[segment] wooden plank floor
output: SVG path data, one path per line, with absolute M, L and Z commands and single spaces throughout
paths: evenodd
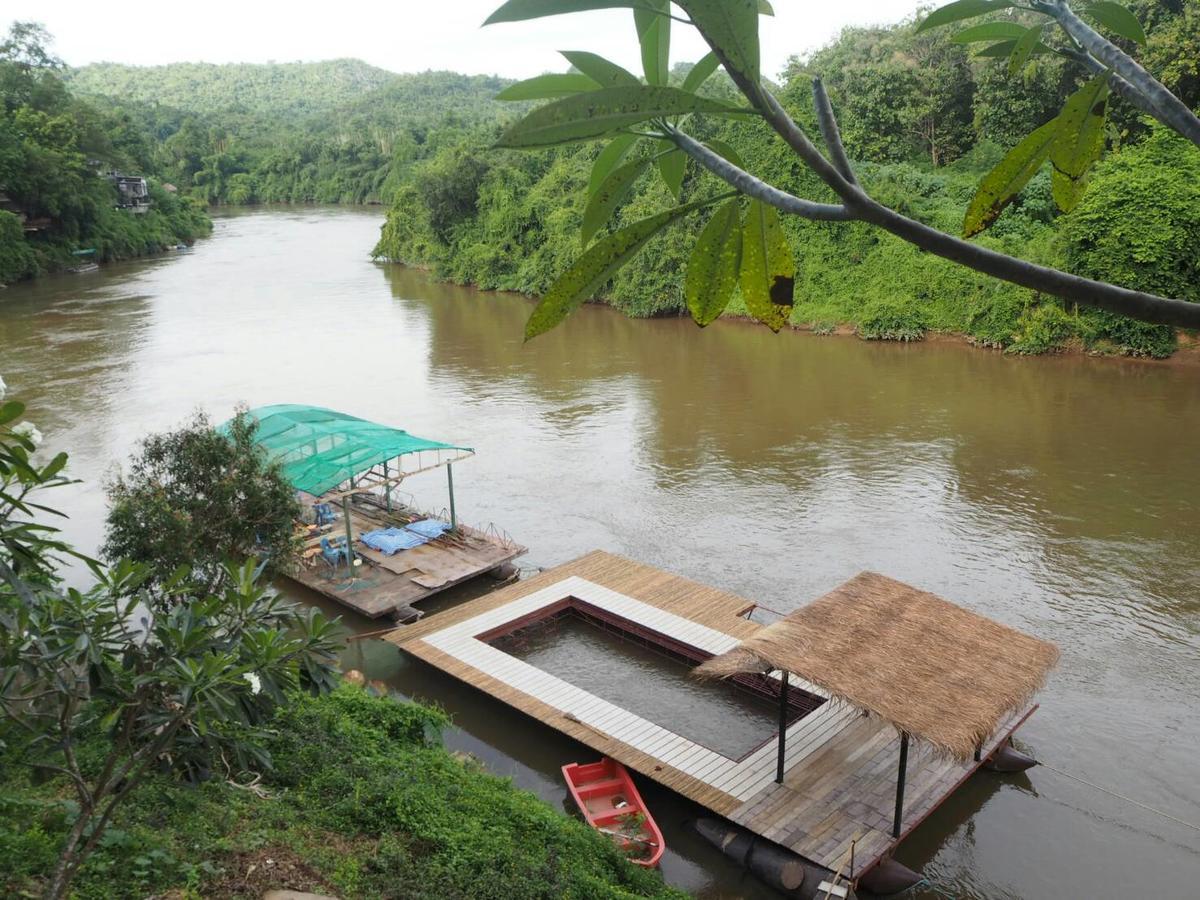
M 463 524 L 453 539 L 439 538 L 417 547 L 387 556 L 358 542 L 361 533 L 390 525 L 383 511 L 356 506 L 351 509 L 351 526 L 356 552 L 365 562 L 352 574 L 345 565 L 332 570 L 318 554 L 291 575 L 294 580 L 371 618 L 390 616 L 403 620 L 421 615 L 415 604 L 438 592 L 483 574 L 523 554 L 527 549 L 515 543 L 500 540 Z M 334 539 L 344 536 L 346 530 L 340 516 L 324 536 Z M 320 534 L 305 542 L 310 546 L 319 546 Z
M 730 759 L 497 649 L 478 636 L 573 598 L 708 653 L 721 653 L 761 627 L 742 616 L 753 604 L 743 599 L 608 553 L 597 552 L 398 630 L 387 637 L 405 651 L 478 688 L 742 826 L 832 871 L 840 865 L 855 840 L 856 878 L 893 850 L 892 826 L 899 743 L 895 729 L 842 704 L 829 702 L 788 727 L 784 784 L 775 784 L 777 744 L 772 740 L 741 760 Z M 910 747 L 902 838 L 979 766 L 940 758 L 916 741 Z M 984 751 L 985 758 L 1029 713 L 1007 721 Z M 822 697 L 824 692 L 802 682 L 800 686 Z

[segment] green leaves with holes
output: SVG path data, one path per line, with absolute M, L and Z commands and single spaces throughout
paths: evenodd
M 745 111 L 671 87 L 651 86 L 632 86 L 601 89 L 571 96 L 547 104 L 532 111 L 505 132 L 498 141 L 499 147 L 518 148 L 542 147 L 596 138 L 647 120 L 676 115 L 695 113 L 722 115 L 744 115 Z
M 1029 27 L 1016 41 L 1008 61 L 1008 71 L 1010 76 L 1015 74 L 1024 68 L 1034 51 L 1041 43 L 1041 36 L 1043 32 L 1043 26 Z
M 725 195 L 675 207 L 634 223 L 596 242 L 569 268 L 554 283 L 535 308 L 526 324 L 525 337 L 527 341 L 552 329 L 560 323 L 641 249 L 648 240 L 668 225 L 691 212 L 725 199 Z
M 1136 15 L 1121 3 L 1103 1 L 1089 4 L 1086 9 L 1087 14 L 1097 22 L 1109 30 L 1136 43 L 1143 44 L 1148 40 L 1143 27 Z
M 664 85 L 668 84 L 669 66 L 670 32 L 671 20 L 669 16 L 670 4 L 669 0 L 644 0 L 644 6 L 635 7 L 633 12 L 638 35 L 644 71 L 647 83 L 654 85 Z
M 727 66 L 753 84 L 758 85 L 760 68 L 760 52 L 758 26 L 760 11 L 758 0 L 677 0 L 677 5 L 683 9 L 713 48 L 724 60 Z
M 920 24 L 917 29 L 917 33 L 954 22 L 976 17 L 1002 9 L 1009 8 L 1016 5 L 1008 0 L 957 0 L 939 8 L 930 13 Z
M 601 87 L 639 86 L 641 82 L 637 77 L 622 67 L 594 53 L 583 51 L 559 51 L 579 71 L 596 82 Z
M 719 139 L 714 138 L 706 141 L 705 145 L 710 149 L 737 167 L 742 169 L 746 168 L 745 164 L 738 153 L 731 145 L 724 141 Z
M 599 88 L 599 84 L 587 75 L 575 73 L 545 74 L 518 82 L 507 87 L 496 95 L 496 100 L 512 102 L 545 99 L 552 99 Z
M 640 139 L 635 135 L 619 135 L 611 140 L 597 156 L 594 162 L 589 179 L 588 191 L 589 196 L 595 193 L 614 168 L 621 162 L 633 146 Z
M 682 90 L 692 93 L 699 89 L 716 70 L 719 66 L 720 62 L 716 54 L 710 51 L 696 63 L 688 73 L 682 84 Z
M 981 180 L 965 215 L 963 229 L 964 237 L 970 237 L 981 232 L 993 223 L 1003 210 L 1025 186 L 1045 161 L 1048 155 L 1058 127 L 1057 117 L 1048 122 L 1023 139 Z
M 1102 154 L 1109 89 L 1106 76 L 1102 74 L 1091 79 L 1069 97 L 1058 115 L 1022 140 L 981 180 L 964 219 L 964 237 L 970 237 L 986 229 L 1025 186 L 1048 157 L 1053 165 L 1052 193 L 1059 208 L 1065 212 L 1074 208 L 1083 194 L 1086 175 Z
M 581 233 L 582 244 L 585 248 L 595 235 L 611 217 L 615 211 L 627 198 L 638 178 L 652 162 L 655 157 L 644 157 L 621 165 L 613 170 L 603 181 L 595 192 L 591 194 L 583 214 Z
M 695 322 L 703 328 L 719 317 L 730 301 L 739 279 L 742 254 L 742 232 L 740 202 L 737 198 L 732 198 L 717 209 L 700 234 L 689 260 L 684 289 L 688 308 Z
M 1068 212 L 1076 206 L 1084 192 L 1086 175 L 1101 155 L 1104 145 L 1104 128 L 1107 112 L 1107 99 L 1110 91 L 1106 76 L 1102 74 L 1093 78 L 1068 98 L 1057 118 L 1058 128 L 1048 154 L 1053 167 L 1052 194 L 1061 211 Z
M 740 284 L 747 309 L 753 317 L 777 332 L 789 321 L 794 299 L 795 263 L 785 237 L 777 210 L 758 200 L 751 200 L 742 231 L 742 249 L 740 269 Z

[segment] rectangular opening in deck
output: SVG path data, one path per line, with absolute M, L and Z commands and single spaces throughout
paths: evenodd
M 533 666 L 730 759 L 740 760 L 775 737 L 778 727 L 778 680 L 759 675 L 747 675 L 721 682 L 699 682 L 689 676 L 692 668 L 712 655 L 573 597 L 480 635 L 478 639 Z M 793 686 L 788 695 L 788 725 L 804 717 L 825 701 Z

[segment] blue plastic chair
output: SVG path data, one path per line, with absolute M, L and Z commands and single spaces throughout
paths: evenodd
M 335 521 L 337 517 L 330 503 L 316 503 L 313 507 L 316 518 L 316 525 L 321 526 L 331 524 Z
M 343 560 L 349 565 L 352 558 L 344 537 L 337 538 L 332 541 L 327 537 L 322 537 L 320 543 L 322 558 L 335 570 Z

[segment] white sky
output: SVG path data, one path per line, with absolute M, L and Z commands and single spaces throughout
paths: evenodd
M 54 51 L 71 66 L 100 61 L 150 65 L 182 61 L 230 62 L 307 61 L 354 57 L 395 72 L 448 69 L 467 73 L 525 77 L 566 66 L 556 50 L 592 50 L 641 73 L 630 10 L 597 11 L 517 23 L 478 27 L 502 0 L 342 0 L 336 3 L 209 0 L 201 4 L 154 0 L 3 0 L 0 23 L 6 29 L 12 20 L 41 21 L 55 37 Z M 830 41 L 845 25 L 891 23 L 916 10 L 919 0 L 773 0 L 777 18 L 763 20 L 763 74 L 777 75 L 791 54 L 809 52 Z M 686 25 L 673 28 L 672 62 L 697 60 L 706 49 Z

